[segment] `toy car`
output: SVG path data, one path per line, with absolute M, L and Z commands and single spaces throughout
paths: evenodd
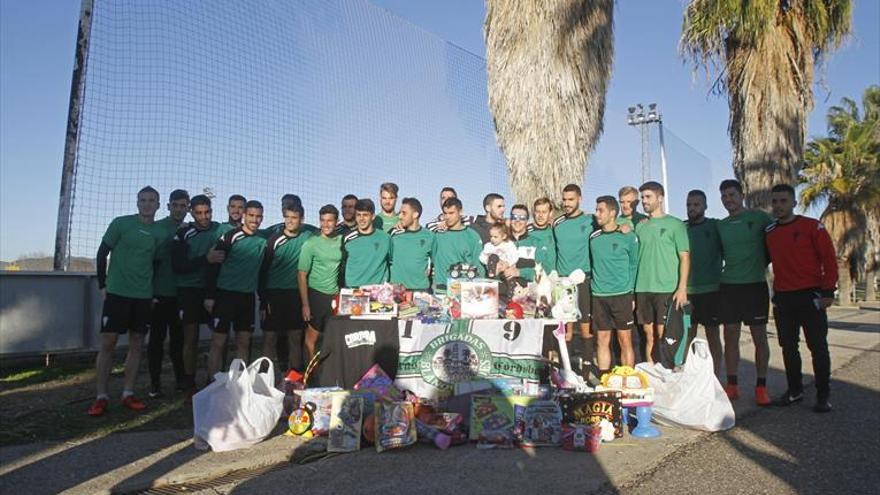
M 473 279 L 477 277 L 477 268 L 473 266 L 466 263 L 456 263 L 451 265 L 449 271 L 449 278 L 462 278 Z

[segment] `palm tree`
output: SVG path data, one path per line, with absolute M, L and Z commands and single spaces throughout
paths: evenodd
M 828 137 L 818 138 L 808 143 L 805 159 L 806 166 L 801 172 L 800 182 L 805 185 L 800 194 L 802 208 L 806 209 L 823 201 L 826 206 L 820 217 L 836 245 L 840 283 L 840 302 L 844 305 L 851 303 L 852 273 L 863 272 L 869 289 L 866 299 L 877 298 L 873 290 L 877 260 L 880 212 L 880 86 L 871 86 L 864 91 L 862 112 L 850 98 L 843 98 L 840 106 L 832 106 L 827 113 Z
M 727 94 L 730 108 L 729 129 L 733 150 L 733 167 L 736 176 L 743 184 L 750 207 L 769 208 L 769 192 L 774 184 L 796 182 L 804 150 L 807 116 L 813 107 L 812 87 L 815 67 L 827 53 L 840 45 L 850 30 L 852 4 L 849 0 L 691 0 L 685 12 L 680 47 L 683 56 L 715 79 L 713 91 Z
M 613 0 L 487 0 L 487 14 L 484 27 L 487 49 L 489 105 L 494 117 L 497 140 L 507 160 L 510 185 L 518 201 L 529 205 L 540 196 L 557 197 L 566 183 L 582 184 L 588 157 L 602 134 L 606 92 L 610 77 L 613 57 Z

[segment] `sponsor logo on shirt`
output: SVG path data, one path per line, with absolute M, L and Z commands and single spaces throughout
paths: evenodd
M 367 345 L 374 346 L 376 343 L 376 338 L 375 331 L 369 330 L 363 330 L 345 335 L 345 340 L 347 348 L 353 348 Z

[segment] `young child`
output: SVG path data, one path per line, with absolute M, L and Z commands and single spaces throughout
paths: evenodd
M 499 278 L 500 273 L 509 267 L 515 266 L 519 258 L 516 245 L 510 239 L 510 232 L 507 226 L 503 224 L 494 224 L 489 228 L 490 242 L 485 243 L 479 258 L 481 263 L 487 266 L 487 278 Z

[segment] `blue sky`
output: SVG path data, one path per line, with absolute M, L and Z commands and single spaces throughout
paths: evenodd
M 79 1 L 0 1 L 0 259 L 9 260 L 30 252 L 52 253 L 70 82 L 79 6 Z M 637 1 L 629 0 L 616 3 L 615 24 L 615 67 L 607 102 L 605 134 L 591 160 L 591 171 L 596 171 L 594 182 L 588 172 L 588 190 L 592 181 L 601 190 L 616 187 L 623 178 L 603 173 L 607 170 L 626 170 L 634 174 L 638 166 L 638 135 L 624 124 L 626 108 L 636 102 L 659 102 L 669 134 L 671 179 L 677 179 L 675 167 L 685 171 L 684 163 L 711 164 L 712 182 L 729 170 L 730 149 L 727 132 L 727 107 L 725 98 L 708 94 L 708 83 L 702 75 L 694 76 L 676 53 L 683 5 L 679 0 Z M 809 136 L 825 133 L 824 115 L 827 108 L 846 96 L 858 99 L 866 86 L 880 82 L 880 2 L 863 0 L 856 3 L 853 36 L 827 63 L 824 87 L 816 87 L 816 106 L 809 120 Z M 485 13 L 483 1 L 475 0 L 373 0 L 375 4 L 468 51 L 483 55 L 482 23 Z M 711 207 L 720 215 L 716 201 Z

